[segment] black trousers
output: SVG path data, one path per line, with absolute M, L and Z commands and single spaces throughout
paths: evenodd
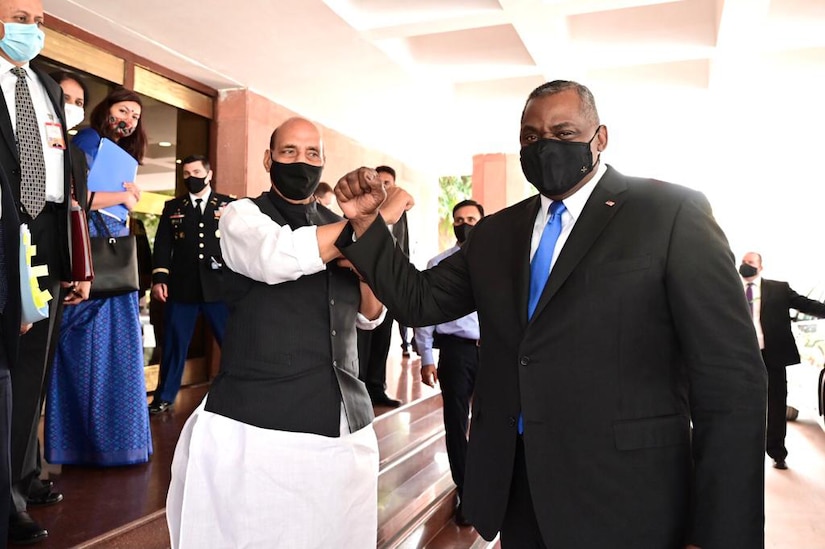
M 11 489 L 10 483 L 11 471 L 10 449 L 12 405 L 11 382 L 9 368 L 9 362 L 7 356 L 4 335 L 0 326 L 0 494 L 9 494 Z M 0 547 L 6 547 L 6 542 L 8 535 L 8 516 L 10 515 L 11 499 L 6 496 L 0 498 Z
M 386 385 L 386 364 L 389 352 L 394 319 L 387 313 L 384 321 L 373 330 L 357 330 L 357 341 L 359 360 L 359 379 L 364 382 L 371 397 L 379 397 L 385 393 Z
M 500 532 L 500 540 L 502 549 L 546 549 L 535 514 L 527 475 L 523 439 L 519 434 L 517 443 L 513 474 L 507 508 Z
M 785 367 L 767 367 L 768 381 L 767 422 L 766 445 L 766 452 L 774 461 L 784 461 L 788 454 L 785 444 L 785 440 L 787 427 L 786 422 L 787 394 L 787 373 Z
M 443 403 L 443 413 L 445 428 L 445 439 L 452 477 L 458 489 L 459 498 L 463 496 L 463 486 L 466 467 L 467 436 L 470 406 L 479 360 L 477 342 L 449 336 L 438 335 L 439 349 L 438 376 L 441 388 Z
M 60 268 L 57 225 L 66 215 L 49 203 L 45 208 L 35 220 L 22 220 L 29 223 L 33 241 L 37 246 L 37 254 L 33 260 L 33 265 L 46 264 L 49 268 L 49 277 L 39 279 L 41 288 L 48 289 L 53 297 L 49 304 L 49 319 L 40 320 L 25 334 L 21 336 L 18 360 L 11 369 L 12 407 L 11 436 L 11 456 L 12 512 L 26 511 L 26 500 L 31 482 L 37 473 L 38 447 L 37 432 L 41 409 L 44 381 L 47 377 L 47 370 L 53 359 L 63 308 L 59 277 Z

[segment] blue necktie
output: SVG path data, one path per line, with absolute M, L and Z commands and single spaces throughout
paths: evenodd
M 537 249 L 531 262 L 530 289 L 528 303 L 528 320 L 532 317 L 549 276 L 554 250 L 562 229 L 562 214 L 566 209 L 562 201 L 555 201 L 549 207 L 550 218 L 545 226 Z M 523 435 L 523 414 L 519 414 L 518 421 L 518 433 Z
M 562 229 L 562 213 L 566 210 L 562 201 L 556 201 L 551 204 L 549 208 L 550 217 L 544 228 L 538 247 L 531 262 L 531 268 L 528 307 L 528 320 L 532 317 L 549 276 L 551 264 L 556 244 Z

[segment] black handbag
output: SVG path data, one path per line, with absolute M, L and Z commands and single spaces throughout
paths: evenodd
M 139 290 L 139 279 L 136 240 L 134 235 L 122 236 L 112 236 L 99 212 L 93 212 L 91 216 L 99 233 L 106 236 L 98 236 L 90 238 L 94 273 L 94 278 L 92 282 L 90 297 L 92 299 L 116 296 Z

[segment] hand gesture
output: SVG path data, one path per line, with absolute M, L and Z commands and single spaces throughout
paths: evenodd
M 335 187 L 335 193 L 339 206 L 346 217 L 351 220 L 367 217 L 374 217 L 377 213 L 378 209 L 386 199 L 387 193 L 375 170 L 363 167 L 349 173 L 340 179 Z
M 404 212 L 412 208 L 414 204 L 414 200 L 411 195 L 398 186 L 387 189 L 387 198 L 381 207 L 380 212 L 386 223 L 391 224 L 398 222 Z

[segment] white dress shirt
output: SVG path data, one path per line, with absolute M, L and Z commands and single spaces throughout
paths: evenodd
M 190 199 L 193 205 L 197 204 L 196 200 L 203 200 L 200 204 L 201 214 L 205 211 L 205 207 L 210 197 L 212 192 L 211 190 L 211 186 L 208 186 L 206 192 L 201 196 L 196 196 L 195 194 L 189 193 Z
M 758 276 L 751 281 L 753 283 L 752 290 L 752 320 L 755 328 L 760 349 L 764 350 L 764 334 L 761 325 L 761 284 L 762 280 L 761 276 Z M 743 285 L 743 291 L 747 292 L 748 281 L 742 279 Z
M 606 171 L 606 165 L 600 160 L 593 178 L 586 184 L 572 195 L 563 200 L 566 209 L 562 214 L 562 229 L 556 244 L 550 266 L 551 271 L 561 251 L 584 207 L 598 182 Z M 553 201 L 548 197 L 541 195 L 541 206 L 535 221 L 532 235 L 530 255 L 531 261 L 538 247 L 545 226 L 549 219 L 549 208 Z
M 27 63 L 22 68 L 26 71 L 29 90 L 34 108 L 41 137 L 46 174 L 46 201 L 59 203 L 63 202 L 64 180 L 64 149 L 49 146 L 46 134 L 46 122 L 60 124 L 60 120 L 54 109 L 45 87 Z M 10 71 L 16 66 L 0 56 L 0 85 L 8 110 L 12 126 L 16 134 L 16 113 L 15 88 L 18 78 Z

